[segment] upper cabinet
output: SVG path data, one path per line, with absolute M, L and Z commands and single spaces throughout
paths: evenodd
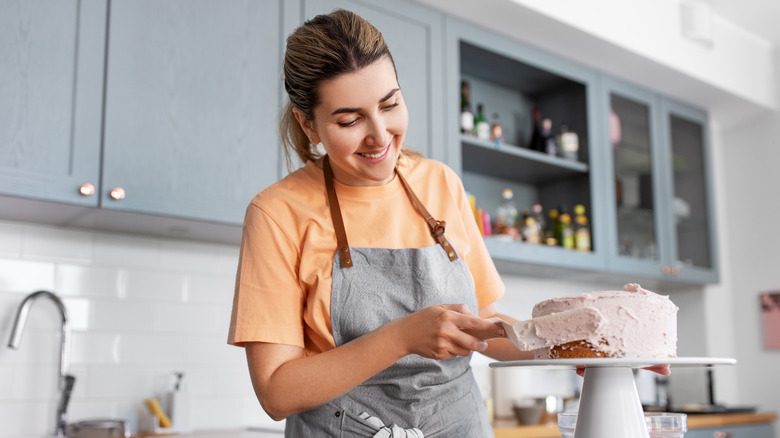
M 17 1 L 3 2 L 3 12 L 0 16 L 0 99 L 0 195 L 5 195 L 91 206 L 99 204 L 95 192 L 99 185 L 105 38 L 106 1 Z
M 605 146 L 611 150 L 610 177 L 615 189 L 605 193 L 610 207 L 606 216 L 609 226 L 608 241 L 610 270 L 683 282 L 716 282 L 718 277 L 716 265 L 710 166 L 706 113 L 618 80 L 604 76 L 602 84 L 602 109 Z
M 461 174 L 467 191 L 475 197 L 476 205 L 491 215 L 491 222 L 499 221 L 498 212 L 504 202 L 502 192 L 507 188 L 513 192 L 512 202 L 518 211 L 518 233 L 526 225 L 522 220 L 523 210 L 531 211 L 534 204 L 541 204 L 543 221 L 551 228 L 549 212 L 555 210 L 574 216 L 575 205 L 582 205 L 589 220 L 590 247 L 582 251 L 563 248 L 560 236 L 554 245 L 524 242 L 519 238 L 504 235 L 485 237 L 488 249 L 503 271 L 522 271 L 526 268 L 537 269 L 541 265 L 603 271 L 605 260 L 605 234 L 598 221 L 604 206 L 600 188 L 604 162 L 603 151 L 597 147 L 599 129 L 597 112 L 598 78 L 594 71 L 454 19 L 447 22 L 447 51 L 448 69 L 446 123 L 450 152 L 448 163 Z M 461 127 L 461 109 L 464 105 L 479 118 L 480 112 L 489 125 L 500 125 L 501 139 Z M 548 118 L 552 145 L 533 146 L 535 112 L 539 126 Z
M 106 208 L 235 224 L 242 222 L 246 206 L 255 194 L 279 178 L 280 152 L 277 130 L 281 65 L 279 57 L 281 42 L 281 1 L 236 0 L 227 5 L 220 0 L 192 1 L 112 0 L 109 24 L 101 207 Z

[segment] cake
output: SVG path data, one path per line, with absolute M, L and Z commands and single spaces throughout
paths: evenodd
M 667 296 L 660 295 L 644 289 L 639 284 L 627 284 L 622 291 L 602 291 L 585 293 L 542 301 L 534 306 L 531 314 L 534 319 L 558 314 L 582 308 L 589 308 L 597 310 L 603 318 L 588 335 L 571 336 L 572 330 L 581 330 L 582 325 L 568 318 L 546 318 L 545 334 L 540 332 L 541 327 L 536 327 L 536 334 L 547 341 L 543 346 L 534 350 L 536 359 L 588 358 L 597 357 L 630 357 L 657 358 L 676 357 L 677 333 L 677 308 Z M 579 336 L 583 339 L 557 344 L 554 339 L 565 339 Z

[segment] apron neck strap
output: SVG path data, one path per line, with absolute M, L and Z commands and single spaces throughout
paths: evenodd
M 323 168 L 327 193 L 329 206 L 334 227 L 337 239 L 338 250 L 342 268 L 350 267 L 353 265 L 345 228 L 340 208 L 333 181 L 333 176 L 328 155 L 325 155 L 323 159 Z
M 338 250 L 342 268 L 350 267 L 353 265 L 341 211 L 333 182 L 333 175 L 328 155 L 325 155 L 323 159 L 323 169 L 330 211 L 336 235 Z M 445 232 L 446 222 L 437 220 L 433 218 L 411 188 L 401 173 L 396 168 L 396 173 L 414 207 L 425 219 L 431 231 L 432 236 L 445 251 L 450 261 L 458 260 L 458 256 L 454 249 L 444 235 Z

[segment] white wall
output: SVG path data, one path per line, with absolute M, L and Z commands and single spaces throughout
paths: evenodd
M 73 329 L 71 370 L 76 382 L 69 410 L 71 422 L 98 416 L 128 419 L 133 431 L 137 430 L 137 421 L 146 417 L 143 400 L 163 394 L 173 387 L 173 371 L 183 371 L 184 402 L 189 411 L 190 427 L 197 429 L 237 428 L 243 426 L 276 425 L 262 411 L 252 391 L 243 349 L 226 345 L 238 251 L 237 247 L 64 229 L 11 222 L 0 222 L 0 403 L 0 438 L 40 437 L 53 432 L 56 407 L 58 400 L 57 379 L 59 351 L 59 316 L 52 302 L 39 300 L 33 304 L 19 350 L 6 348 L 17 307 L 27 294 L 42 289 L 56 292 L 66 303 Z

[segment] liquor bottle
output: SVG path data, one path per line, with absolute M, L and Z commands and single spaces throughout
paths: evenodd
M 545 153 L 552 156 L 558 156 L 558 150 L 555 138 L 552 134 L 552 123 L 551 119 L 547 118 L 542 121 L 542 136 L 545 149 L 544 150 Z
M 522 230 L 523 240 L 528 243 L 533 244 L 539 244 L 541 241 L 541 237 L 537 226 L 535 217 L 529 213 L 529 212 L 526 208 L 523 212 L 523 225 Z
M 534 109 L 532 113 L 533 117 L 533 122 L 532 133 L 531 138 L 528 144 L 528 148 L 535 151 L 541 152 L 545 152 L 545 146 L 540 127 L 540 121 L 541 113 L 538 109 Z
M 517 237 L 518 233 L 517 225 L 518 213 L 513 201 L 513 194 L 512 190 L 507 188 L 502 191 L 503 202 L 497 210 L 496 219 L 495 234 L 507 235 L 512 237 L 513 239 Z
M 548 214 L 547 229 L 546 227 L 544 240 L 545 244 L 552 246 L 558 246 L 558 243 L 556 229 L 559 215 L 559 211 L 556 209 L 551 209 Z
M 567 249 L 574 249 L 574 235 L 570 216 L 565 205 L 561 205 L 559 208 L 559 213 L 555 231 L 556 233 L 556 240 L 558 241 L 559 245 Z
M 588 220 L 585 214 L 585 207 L 580 204 L 575 206 L 574 211 L 575 214 L 574 219 L 574 232 L 575 248 L 580 251 L 587 252 L 591 252 L 591 237 L 588 225 Z
M 543 244 L 546 240 L 546 222 L 544 217 L 542 204 L 537 202 L 533 204 L 532 208 L 533 216 L 535 220 L 539 236 L 539 242 Z
M 476 135 L 478 139 L 485 140 L 490 140 L 490 126 L 485 117 L 483 111 L 483 106 L 481 103 L 477 105 L 477 113 L 475 121 L 475 125 Z
M 472 135 L 474 130 L 474 116 L 470 106 L 470 84 L 466 81 L 461 81 L 461 112 L 460 121 L 461 133 L 469 135 Z

